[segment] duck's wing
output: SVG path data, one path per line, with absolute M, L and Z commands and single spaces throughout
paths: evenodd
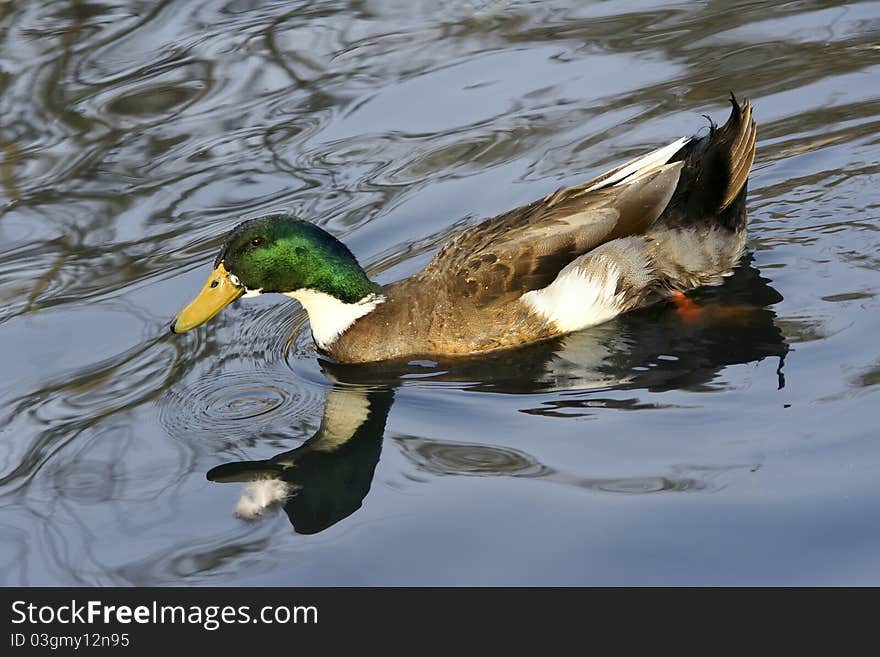
M 577 257 L 610 240 L 642 232 L 652 224 L 666 207 L 676 188 L 682 163 L 669 161 L 690 141 L 684 138 L 577 186 L 561 189 L 537 201 L 497 216 L 462 232 L 444 246 L 423 272 L 423 276 L 445 286 L 456 298 L 468 298 L 481 305 L 543 287 L 552 282 L 562 268 Z

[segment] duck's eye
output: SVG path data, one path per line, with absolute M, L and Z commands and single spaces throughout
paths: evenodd
M 260 236 L 254 238 L 250 241 L 250 245 L 254 247 L 258 247 L 262 245 L 265 241 L 266 240 L 262 237 L 258 237 Z

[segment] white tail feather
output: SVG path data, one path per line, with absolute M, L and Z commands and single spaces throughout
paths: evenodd
M 667 163 L 674 154 L 690 141 L 690 137 L 683 137 L 667 145 L 622 165 L 607 178 L 603 178 L 598 182 L 586 189 L 587 192 L 616 184 L 626 179 L 635 180 L 654 171 L 661 166 Z

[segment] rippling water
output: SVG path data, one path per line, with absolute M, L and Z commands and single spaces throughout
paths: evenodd
M 328 0 L 321 2 L 72 0 L 63 2 L 0 2 L 0 344 L 5 375 L 0 382 L 0 579 L 3 584 L 105 584 L 880 583 L 878 396 L 880 392 L 880 199 L 880 2 L 633 2 Z M 732 279 L 694 295 L 709 311 L 702 322 L 686 323 L 667 307 L 651 308 L 561 340 L 491 357 L 455 363 L 416 361 L 402 368 L 343 368 L 315 356 L 302 311 L 294 301 L 266 297 L 236 304 L 206 327 L 184 337 L 167 335 L 168 319 L 201 284 L 224 233 L 244 217 L 286 207 L 342 237 L 380 282 L 415 273 L 455 229 L 584 179 L 647 149 L 705 128 L 704 113 L 723 120 L 728 89 L 753 99 L 760 137 L 750 189 L 750 253 Z M 249 522 L 234 513 L 248 481 L 270 475 L 285 483 L 283 507 Z

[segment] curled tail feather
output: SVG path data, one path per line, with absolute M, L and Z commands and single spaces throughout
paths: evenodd
M 752 113 L 750 101 L 746 99 L 741 105 L 731 92 L 730 99 L 732 106 L 731 116 L 722 128 L 717 131 L 718 149 L 725 154 L 729 162 L 729 169 L 730 173 L 719 210 L 724 210 L 732 204 L 746 183 L 754 160 L 755 152 L 756 126 Z
M 731 114 L 723 126 L 717 127 L 710 121 L 710 135 L 690 141 L 673 156 L 671 161 L 683 160 L 684 164 L 677 188 L 669 204 L 658 222 L 670 225 L 687 225 L 696 222 L 705 222 L 708 217 L 714 217 L 717 223 L 736 230 L 744 220 L 744 201 L 748 179 L 755 155 L 756 125 L 752 115 L 751 103 L 747 100 L 740 102 L 731 94 Z

